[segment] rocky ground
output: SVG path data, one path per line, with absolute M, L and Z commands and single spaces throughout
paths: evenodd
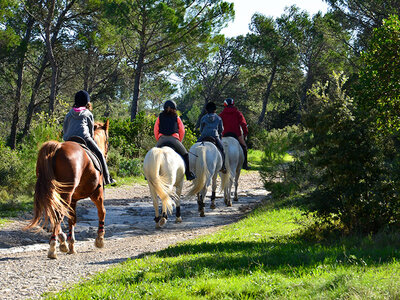
M 214 232 L 226 225 L 236 221 L 266 199 L 268 194 L 263 188 L 262 182 L 257 172 L 252 171 L 241 174 L 239 186 L 239 201 L 233 203 L 232 207 L 225 207 L 221 194 L 217 194 L 217 208 L 213 210 L 209 209 L 210 201 L 206 198 L 206 216 L 202 218 L 198 215 L 196 197 L 182 197 L 181 209 L 183 222 L 175 224 L 172 215 L 163 229 L 155 229 L 154 216 L 154 211 L 147 185 L 140 185 L 126 186 L 107 189 L 105 199 L 106 213 L 106 223 L 105 248 L 97 249 L 94 245 L 98 222 L 96 209 L 90 200 L 81 200 L 77 206 L 78 220 L 76 231 L 76 246 L 77 254 L 73 255 L 58 252 L 58 260 L 47 259 L 48 241 L 51 234 L 45 230 L 34 232 L 22 230 L 31 216 L 27 214 L 0 229 L 0 299 L 37 299 L 45 292 L 58 290 L 89 277 L 94 274 L 126 260 L 135 258 L 140 254 L 157 251 L 176 243 Z M 189 183 L 185 183 L 184 193 Z

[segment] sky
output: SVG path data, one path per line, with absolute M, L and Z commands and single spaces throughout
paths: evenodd
M 253 14 L 257 12 L 267 16 L 275 18 L 281 16 L 284 12 L 285 7 L 289 7 L 295 5 L 301 9 L 308 11 L 310 15 L 313 15 L 319 11 L 326 13 L 328 8 L 328 4 L 320 0 L 226 0 L 226 2 L 234 3 L 235 16 L 235 20 L 228 25 L 228 27 L 223 29 L 221 33 L 228 37 L 232 37 L 240 35 L 244 35 L 249 32 L 248 28 Z

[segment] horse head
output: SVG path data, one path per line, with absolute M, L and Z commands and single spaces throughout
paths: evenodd
M 94 127 L 94 137 L 93 137 L 95 141 L 106 158 L 107 158 L 108 150 L 108 143 L 109 133 L 108 135 L 109 127 L 109 120 L 107 119 L 105 123 L 97 122 L 95 122 Z

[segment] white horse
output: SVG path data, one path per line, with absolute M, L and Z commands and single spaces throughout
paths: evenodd
M 178 223 L 183 222 L 180 213 L 180 198 L 183 186 L 184 179 L 185 167 L 182 157 L 171 148 L 166 146 L 160 148 L 154 147 L 148 151 L 145 157 L 143 165 L 143 171 L 148 183 L 155 211 L 155 216 L 156 228 L 161 228 L 167 221 L 168 213 L 172 213 L 173 207 L 176 204 L 176 222 Z M 158 195 L 162 202 L 162 210 L 161 217 L 159 214 L 158 199 Z M 176 192 L 172 189 L 176 187 Z
M 223 137 L 222 141 L 225 153 L 225 162 L 227 170 L 227 174 L 222 174 L 222 180 L 225 180 L 224 176 L 229 176 L 229 181 L 224 189 L 224 201 L 227 206 L 232 206 L 231 197 L 231 192 L 233 182 L 234 184 L 234 196 L 233 200 L 238 202 L 238 196 L 237 191 L 240 174 L 244 160 L 244 155 L 243 150 L 238 141 L 238 140 L 233 137 Z
M 189 150 L 190 167 L 192 172 L 196 175 L 188 195 L 197 195 L 198 208 L 201 217 L 205 217 L 204 208 L 204 202 L 209 184 L 212 182 L 211 209 L 215 209 L 215 203 L 218 174 L 222 166 L 222 156 L 219 150 L 212 142 L 205 141 L 195 143 Z M 229 179 L 229 176 L 224 176 L 225 180 L 221 182 L 221 190 L 223 190 Z

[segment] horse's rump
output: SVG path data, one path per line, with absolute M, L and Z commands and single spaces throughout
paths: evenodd
M 34 217 L 27 226 L 27 228 L 31 228 L 39 223 L 42 216 L 46 217 L 42 226 L 44 226 L 49 222 L 53 225 L 63 216 L 70 216 L 70 209 L 68 205 L 60 196 L 62 189 L 70 185 L 56 180 L 53 165 L 53 159 L 58 150 L 61 148 L 61 143 L 57 141 L 49 141 L 44 143 L 39 151 L 36 167 L 36 174 L 37 178 L 35 187 L 34 204 Z
M 168 166 L 165 165 L 166 157 L 164 156 L 168 155 L 168 151 L 175 151 L 168 147 L 164 148 L 152 147 L 146 155 L 143 164 L 143 168 L 144 174 L 146 178 L 150 189 L 151 189 L 159 196 L 162 201 L 162 205 L 167 212 L 172 212 L 174 203 L 173 199 L 178 196 L 173 192 L 172 188 L 173 184 L 171 181 L 172 174 L 168 174 Z

